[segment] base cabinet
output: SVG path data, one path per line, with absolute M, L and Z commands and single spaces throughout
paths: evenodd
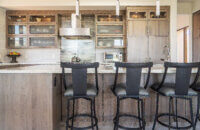
M 60 76 L 52 74 L 0 74 L 0 130 L 57 130 L 61 119 L 61 110 L 60 112 L 61 105 L 61 101 Z

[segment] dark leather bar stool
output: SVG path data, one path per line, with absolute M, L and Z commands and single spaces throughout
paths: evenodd
M 193 91 L 194 89 L 197 93 L 198 92 L 197 106 L 197 111 L 195 121 L 195 127 L 199 119 L 200 122 L 199 108 L 200 106 L 200 83 L 198 83 L 193 87 Z M 197 83 L 199 76 L 200 75 L 196 76 L 195 80 L 196 80 Z M 200 71 L 200 68 L 197 70 Z
M 193 97 L 198 95 L 198 93 L 192 89 L 195 85 L 196 84 L 199 73 L 199 71 L 200 63 L 174 63 L 166 62 L 164 63 L 165 69 L 165 71 L 161 82 L 153 85 L 151 87 L 156 93 L 157 91 L 156 109 L 156 112 L 153 126 L 153 130 L 155 129 L 156 123 L 157 122 L 163 126 L 174 129 L 187 129 L 191 128 L 195 129 L 195 124 L 193 115 L 192 98 Z M 178 115 L 177 104 L 177 99 L 179 99 L 188 100 L 190 104 L 190 110 L 191 120 L 188 119 L 184 117 Z M 162 113 L 158 114 L 159 106 L 159 97 L 160 95 L 164 96 L 169 97 L 169 113 Z M 165 83 L 166 76 L 167 74 L 168 68 L 175 68 L 176 72 L 175 79 L 175 83 L 171 83 L 169 84 Z M 198 70 L 196 74 L 195 80 L 190 84 L 192 69 L 194 68 L 198 68 Z M 178 119 L 181 119 L 185 121 L 190 124 L 187 126 L 178 126 Z M 158 119 L 162 117 L 168 117 L 169 122 L 167 124 Z M 175 114 L 171 112 L 172 107 L 173 99 L 175 99 Z M 175 118 L 176 126 L 171 125 L 171 117 Z
M 145 89 L 147 88 L 150 76 L 151 68 L 153 64 L 154 63 L 121 63 L 117 62 L 116 64 L 115 62 L 116 70 L 115 79 L 113 88 L 112 89 L 113 92 L 117 98 L 117 109 L 116 116 L 114 119 L 114 130 L 117 130 L 118 128 L 127 129 L 136 129 L 134 128 L 130 128 L 123 126 L 119 125 L 119 118 L 122 117 L 129 117 L 137 119 L 139 122 L 139 128 L 135 128 L 138 129 L 145 129 L 145 125 L 144 112 L 144 107 L 143 98 L 148 97 L 149 95 L 148 91 Z M 120 114 L 120 101 L 128 98 L 137 100 L 138 104 L 138 115 L 122 114 Z M 119 84 L 117 83 L 118 77 L 118 72 L 119 68 L 125 68 L 126 70 L 126 83 L 122 84 L 121 83 Z M 140 84 L 141 76 L 142 72 L 142 68 L 148 68 L 148 73 L 146 83 L 144 87 L 141 87 Z M 141 112 L 140 110 L 141 108 Z
M 95 126 L 97 130 L 98 128 L 98 121 L 96 116 L 95 105 L 95 98 L 98 94 L 98 75 L 97 68 L 99 67 L 99 63 L 82 63 L 84 64 L 78 63 L 61 63 L 62 71 L 62 77 L 64 86 L 66 90 L 64 94 L 67 98 L 67 115 L 66 126 L 66 130 L 68 130 L 68 128 L 75 129 L 94 129 Z M 90 109 L 91 113 L 89 114 L 76 114 L 75 116 L 75 100 L 79 100 L 77 99 L 84 99 L 90 101 L 91 106 Z M 83 127 L 75 127 L 74 124 L 74 119 L 78 117 L 90 117 L 91 119 L 91 126 Z M 87 69 L 90 68 L 94 68 L 95 70 L 95 85 L 89 84 L 87 82 Z M 72 84 L 68 86 L 66 84 L 65 72 L 65 68 L 71 68 L 72 70 Z M 73 110 L 71 118 L 69 114 L 70 106 L 70 101 L 74 102 L 72 108 Z M 71 120 L 71 125 L 69 125 L 69 121 Z

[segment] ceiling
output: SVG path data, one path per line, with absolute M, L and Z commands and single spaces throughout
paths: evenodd
M 74 10 L 75 8 L 75 0 L 0 0 L 0 7 L 4 8 L 8 10 Z M 116 1 L 117 0 L 80 0 L 80 5 L 82 10 L 111 10 L 115 9 Z M 155 6 L 155 1 L 157 0 L 120 0 L 121 9 L 125 9 L 126 6 L 144 6 L 146 5 L 151 6 Z M 170 3 L 171 0 L 161 0 L 161 5 L 170 5 L 171 1 Z M 178 0 L 178 2 L 191 2 L 194 0 Z

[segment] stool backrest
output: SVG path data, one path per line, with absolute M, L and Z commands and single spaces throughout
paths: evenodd
M 188 95 L 188 89 L 194 87 L 195 87 L 196 84 L 199 76 L 200 68 L 200 62 L 192 63 L 179 63 L 165 62 L 164 64 L 165 68 L 165 72 L 163 78 L 162 84 L 163 84 L 167 73 L 168 68 L 176 68 L 175 87 L 175 95 Z M 191 77 L 192 71 L 193 68 L 197 68 L 197 70 L 195 78 L 191 85 L 190 84 Z
M 97 91 L 98 91 L 98 75 L 97 68 L 99 67 L 99 63 L 95 62 L 96 63 L 78 63 L 64 62 L 66 63 L 61 63 L 62 71 L 62 77 L 65 89 L 67 89 L 65 74 L 65 68 L 71 68 L 72 70 L 72 80 L 73 92 L 74 96 L 84 96 L 88 95 L 86 94 L 87 90 L 87 69 L 90 68 L 94 68 L 95 70 L 95 79 Z
M 118 73 L 119 68 L 125 68 L 126 70 L 126 92 L 127 96 L 138 96 L 139 94 L 140 81 L 141 81 L 142 68 L 148 68 L 148 74 L 145 86 L 144 85 L 145 90 L 147 88 L 150 76 L 151 68 L 153 65 L 153 63 L 152 62 L 144 63 L 128 63 L 116 62 L 115 64 L 116 68 L 116 72 L 114 84 L 114 88 L 115 88 L 117 83 Z

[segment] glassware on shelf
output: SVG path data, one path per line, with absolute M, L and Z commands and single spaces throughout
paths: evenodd
M 142 19 L 146 18 L 146 12 L 140 12 L 134 11 L 136 12 L 130 12 L 129 17 L 135 19 Z
M 161 11 L 160 14 L 160 16 L 156 16 L 156 12 L 150 12 L 150 18 L 167 18 L 167 12 Z
M 30 16 L 30 22 L 55 22 L 55 16 L 49 16 L 43 15 L 44 16 L 37 15 L 39 16 L 35 15 L 34 16 Z
M 16 48 L 25 47 L 27 43 L 26 40 L 26 38 L 24 37 L 8 37 L 8 47 L 12 48 Z
M 97 28 L 97 34 L 123 34 L 123 25 L 98 25 Z
M 8 16 L 8 22 L 26 22 L 26 16 L 22 16 L 18 15 L 20 16 Z
M 30 46 L 41 47 L 46 47 L 55 46 L 55 37 L 31 37 L 29 38 L 30 44 Z
M 123 16 L 119 15 L 121 16 L 111 15 L 98 15 L 97 18 L 98 22 L 122 22 L 123 20 Z
M 114 47 L 115 48 L 123 48 L 124 46 L 123 41 L 123 37 L 98 37 L 97 40 L 97 47 L 108 48 Z
M 8 34 L 26 34 L 26 26 L 24 25 L 8 25 Z
M 31 25 L 30 28 L 30 33 L 33 34 L 54 34 L 55 32 L 55 26 L 53 25 Z

